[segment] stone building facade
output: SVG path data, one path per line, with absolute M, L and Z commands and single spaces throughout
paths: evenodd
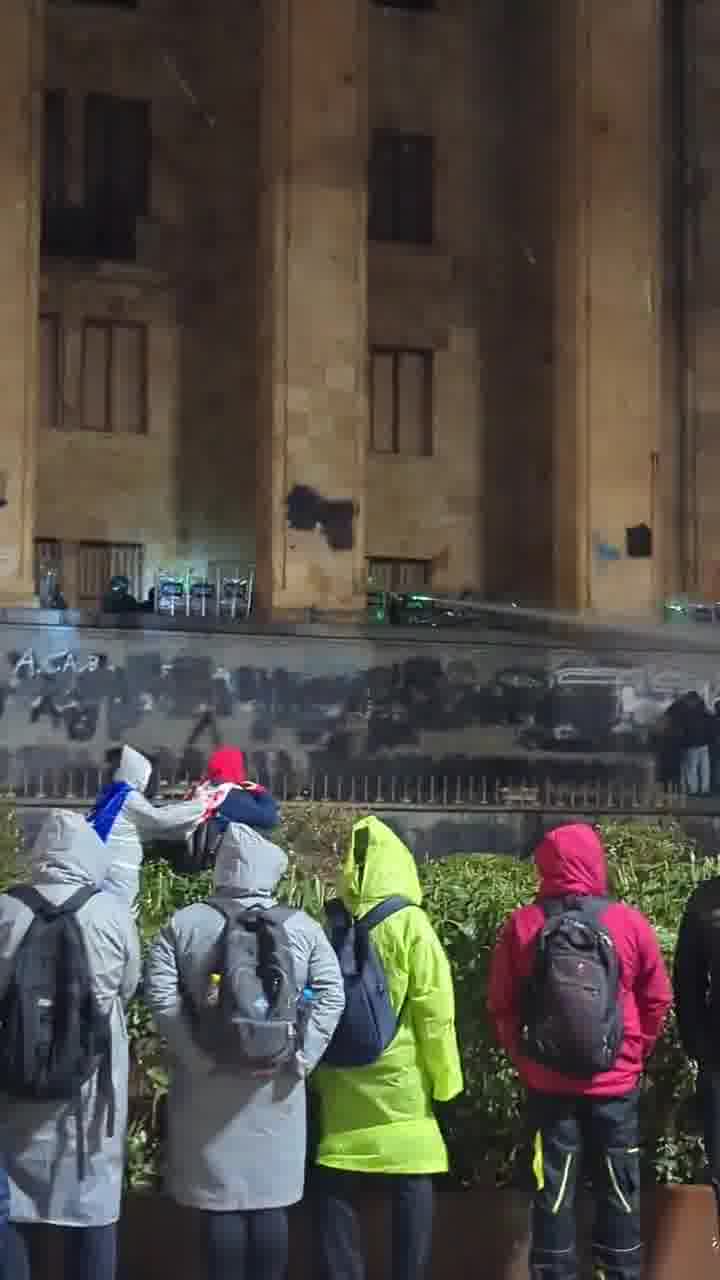
M 677 210 L 677 104 L 681 99 L 712 159 L 714 99 L 709 55 L 690 92 L 686 60 L 668 54 L 668 32 L 692 6 L 711 25 L 718 6 L 655 0 L 552 0 L 509 5 L 500 0 L 213 0 L 4 0 L 0 24 L 0 95 L 7 124 L 0 137 L 0 366 L 3 390 L 0 478 L 0 606 L 33 599 L 39 563 L 56 565 L 69 604 L 92 605 L 109 571 L 125 571 L 144 592 L 157 571 L 257 565 L 257 604 L 267 616 L 292 616 L 310 607 L 352 614 L 362 609 L 367 584 L 475 591 L 573 607 L 646 612 L 669 590 L 714 590 L 712 540 L 720 531 L 720 505 L 710 463 L 714 399 L 712 272 L 704 277 L 702 299 L 672 284 L 687 201 Z M 694 426 L 688 426 L 688 333 L 696 352 Z

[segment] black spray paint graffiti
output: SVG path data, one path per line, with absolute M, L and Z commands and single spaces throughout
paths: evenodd
M 446 647 L 441 658 L 417 651 L 387 665 L 359 666 L 349 646 L 346 666 L 336 674 L 321 673 L 326 656 L 320 648 L 308 657 L 301 639 L 295 655 L 311 667 L 296 671 L 259 665 L 224 666 L 212 659 L 213 639 L 197 637 L 205 650 L 172 658 L 148 647 L 122 656 L 122 664 L 101 653 L 65 651 L 43 659 L 31 648 L 9 654 L 7 680 L 0 680 L 0 711 L 8 752 L 0 751 L 0 782 L 12 754 L 23 770 L 102 765 L 106 748 L 130 740 L 158 754 L 167 773 L 200 771 L 210 749 L 224 741 L 237 741 L 249 751 L 256 777 L 324 775 L 331 779 L 355 776 L 416 779 L 431 774 L 449 779 L 482 776 L 507 782 L 534 778 L 598 779 L 606 768 L 630 777 L 629 754 L 654 748 L 654 729 L 673 697 L 694 684 L 710 702 L 718 691 L 718 680 L 618 659 L 612 664 L 577 654 L 574 660 L 559 661 L 540 649 L 528 665 L 502 666 L 503 647 Z M 612 753 L 617 762 L 598 765 L 597 753 Z M 87 755 L 77 749 L 88 743 Z
M 106 655 L 90 653 L 79 657 L 67 649 L 41 660 L 31 649 L 9 655 L 11 670 L 8 693 L 21 692 L 26 688 L 31 691 L 29 720 L 32 725 L 46 717 L 54 729 L 65 727 L 69 741 L 86 742 L 92 740 L 97 730 L 99 703 L 108 686 L 107 680 L 113 672 Z
M 352 500 L 326 499 L 315 490 L 307 486 L 296 485 L 288 495 L 286 502 L 288 524 L 290 528 L 299 531 L 311 532 L 319 528 L 333 551 L 349 551 L 353 548 L 356 505 Z

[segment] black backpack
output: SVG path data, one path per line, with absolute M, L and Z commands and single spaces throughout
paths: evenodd
M 224 837 L 229 825 L 229 819 L 216 815 L 200 824 L 195 830 L 190 838 L 186 863 L 186 874 L 201 873 L 213 868 Z
M 32 921 L 15 954 L 13 974 L 0 1004 L 0 1090 L 13 1098 L 40 1102 L 63 1101 L 74 1102 L 78 1127 L 78 1161 L 80 1178 L 84 1177 L 85 1155 L 81 1107 L 81 1088 L 99 1071 L 98 1083 L 108 1102 L 108 1137 L 114 1134 L 115 1102 L 112 1080 L 110 1015 L 102 1012 L 95 996 L 85 942 L 75 914 L 99 891 L 93 887 L 82 888 L 57 906 L 29 885 L 8 889 L 7 894 L 24 904 L 33 914 Z
M 201 1005 L 193 1010 L 197 1043 L 221 1065 L 265 1073 L 279 1070 L 293 1061 L 302 1044 L 304 1010 L 296 979 L 294 960 L 285 922 L 295 911 L 277 906 L 238 906 L 237 902 L 225 904 L 216 899 L 208 904 L 225 917 L 225 925 L 216 948 L 213 968 L 208 973 L 205 997 Z
M 395 1013 L 390 1000 L 384 969 L 371 940 L 371 929 L 398 912 L 415 904 L 402 896 L 391 896 L 360 918 L 352 917 L 339 899 L 329 903 L 328 916 L 330 939 L 338 958 L 345 989 L 345 1007 L 323 1060 L 325 1064 L 337 1067 L 357 1067 L 373 1064 L 394 1039 L 403 1012 Z
M 547 919 L 537 939 L 534 968 L 525 985 L 521 1035 L 522 1051 L 530 1058 L 565 1075 L 584 1080 L 613 1068 L 623 1039 L 623 1021 L 620 1003 L 620 961 L 613 941 L 599 919 L 610 904 L 610 899 L 582 896 L 539 901 Z

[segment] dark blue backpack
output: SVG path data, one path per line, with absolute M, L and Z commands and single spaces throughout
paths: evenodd
M 402 1010 L 396 1016 L 390 1000 L 384 970 L 370 937 L 373 928 L 397 912 L 416 904 L 401 896 L 391 896 L 359 919 L 351 916 L 340 900 L 333 901 L 328 908 L 330 939 L 339 961 L 345 992 L 345 1008 L 324 1058 L 326 1065 L 345 1068 L 365 1066 L 374 1063 L 393 1040 L 397 1032 Z

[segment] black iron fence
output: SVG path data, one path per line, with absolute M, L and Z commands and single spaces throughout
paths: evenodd
M 364 807 L 407 806 L 447 809 L 488 809 L 567 810 L 581 813 L 640 810 L 667 813 L 699 808 L 706 812 L 720 806 L 720 798 L 691 796 L 678 787 L 661 785 L 651 780 L 626 783 L 608 778 L 570 782 L 555 779 L 521 782 L 478 776 L 455 777 L 430 774 L 358 774 L 334 775 L 318 773 L 304 776 L 281 774 L 263 779 L 281 802 L 311 801 Z M 4 789 L 20 802 L 90 804 L 108 778 L 101 768 L 62 768 L 43 770 L 16 770 Z M 188 794 L 196 780 L 186 772 L 160 779 L 159 795 L 165 798 L 178 798 Z

